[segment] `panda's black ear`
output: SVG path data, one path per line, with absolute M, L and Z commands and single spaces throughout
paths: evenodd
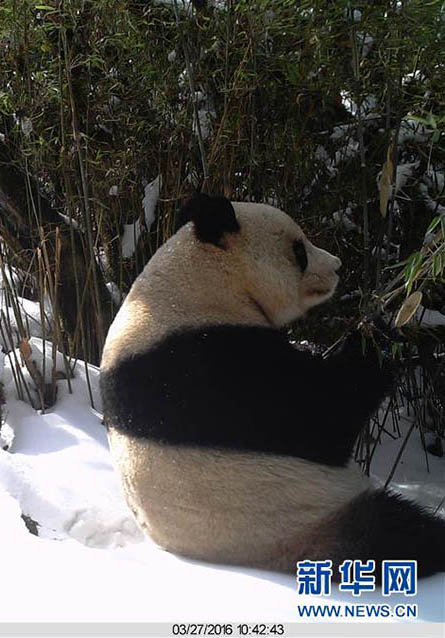
M 219 246 L 223 234 L 227 232 L 234 233 L 239 231 L 240 227 L 235 215 L 235 212 L 230 200 L 222 196 L 211 196 L 201 193 L 196 195 L 186 203 L 179 213 L 179 227 L 190 221 L 194 222 L 196 235 L 200 241 L 207 243 L 212 243 Z

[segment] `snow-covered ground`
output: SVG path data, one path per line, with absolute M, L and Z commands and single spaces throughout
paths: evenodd
M 296 603 L 322 603 L 322 598 L 297 597 L 295 577 L 246 569 L 216 566 L 183 559 L 163 551 L 144 538 L 136 526 L 122 496 L 118 478 L 111 465 L 105 429 L 101 422 L 97 367 L 88 366 L 95 407 L 90 406 L 84 363 L 77 364 L 70 394 L 65 380 L 59 381 L 57 403 L 45 414 L 38 414 L 26 403 L 17 399 L 10 362 L 7 357 L 4 362 L 3 379 L 7 403 L 3 407 L 2 446 L 7 449 L 0 450 L 0 561 L 1 567 L 0 622 L 70 621 L 74 622 L 207 621 L 296 622 Z M 430 474 L 426 470 L 418 434 L 414 431 L 395 476 L 395 483 L 404 493 L 438 508 L 445 495 L 445 459 L 429 456 Z M 336 589 L 324 602 L 342 604 L 388 602 L 417 603 L 419 620 L 439 623 L 445 620 L 445 575 L 438 575 L 420 582 L 418 595 L 408 600 L 389 601 L 376 592 L 361 595 L 360 601 Z M 385 480 L 403 439 L 395 441 L 388 437 L 378 449 L 373 465 L 381 480 Z M 32 338 L 32 353 L 38 360 L 42 345 L 40 339 Z M 27 518 L 29 528 L 37 522 L 38 537 L 27 530 L 22 514 Z

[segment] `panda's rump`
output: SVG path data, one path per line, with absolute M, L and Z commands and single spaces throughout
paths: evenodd
M 168 445 L 133 437 L 112 428 L 108 432 L 113 455 L 117 460 L 127 500 L 139 524 L 156 543 L 167 550 L 187 556 L 218 562 L 249 565 L 273 569 L 289 569 L 289 557 L 285 555 L 285 547 L 291 547 L 294 555 L 298 554 L 298 540 L 313 525 L 352 499 L 365 488 L 364 480 L 354 468 L 337 468 L 318 465 L 309 461 L 289 457 Z

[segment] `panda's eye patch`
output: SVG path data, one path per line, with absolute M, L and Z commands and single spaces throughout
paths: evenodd
M 308 261 L 306 249 L 302 240 L 295 240 L 293 243 L 293 249 L 296 260 L 300 268 L 301 272 L 305 272 L 308 264 Z

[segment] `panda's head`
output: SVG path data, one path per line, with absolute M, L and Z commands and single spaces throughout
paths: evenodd
M 223 197 L 212 197 L 201 194 L 192 199 L 181 211 L 181 223 L 191 223 L 194 236 L 210 254 L 210 259 L 216 259 L 220 270 L 225 268 L 230 269 L 252 303 L 257 304 L 272 326 L 281 327 L 306 313 L 308 309 L 328 299 L 333 295 L 339 279 L 337 272 L 341 265 L 340 259 L 313 245 L 301 229 L 287 214 L 276 208 L 264 204 L 231 202 Z M 206 267 L 203 260 L 202 268 Z
M 231 202 L 223 197 L 210 197 L 202 194 L 193 198 L 181 211 L 181 227 L 156 253 L 136 280 L 109 331 L 102 361 L 103 366 L 111 364 L 115 357 L 129 355 L 146 349 L 173 331 L 209 325 L 257 325 L 280 328 L 305 314 L 307 310 L 331 297 L 337 285 L 340 260 L 327 252 L 314 246 L 306 237 L 300 227 L 284 212 L 265 204 Z

